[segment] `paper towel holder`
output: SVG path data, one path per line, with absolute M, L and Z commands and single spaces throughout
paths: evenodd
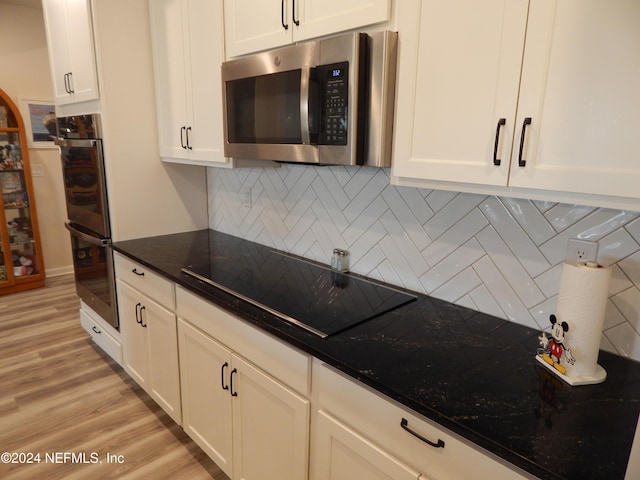
M 567 361 L 570 365 L 574 365 L 577 360 L 574 358 L 568 345 L 565 344 L 565 336 L 569 329 L 568 323 L 564 321 L 558 321 L 556 315 L 552 314 L 550 316 L 552 338 L 548 339 L 544 331 L 539 338 L 541 347 L 537 350 L 536 360 L 553 373 L 571 386 L 585 385 L 602 383 L 606 378 L 606 370 L 598 364 L 595 365 L 595 369 L 590 375 L 581 375 L 567 369 L 562 362 Z

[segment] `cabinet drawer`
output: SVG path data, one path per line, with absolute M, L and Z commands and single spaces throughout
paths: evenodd
M 93 318 L 89 313 L 82 309 L 80 309 L 80 323 L 84 330 L 91 336 L 93 341 L 114 360 L 121 366 L 123 363 L 123 358 L 121 341 L 109 332 L 110 327 L 106 327 L 100 324 L 98 320 Z
M 178 286 L 176 290 L 177 308 L 178 317 L 186 320 L 252 363 L 304 396 L 309 396 L 310 380 L 311 358 L 307 355 L 266 333 L 250 325 L 221 308 L 189 292 Z
M 116 277 L 128 284 L 170 310 L 175 310 L 174 283 L 155 273 L 149 269 L 115 251 L 114 258 Z
M 320 409 L 328 412 L 375 442 L 382 448 L 419 471 L 429 480 L 452 480 L 474 478 L 485 478 L 509 480 L 531 478 L 522 472 L 475 446 L 446 431 L 441 427 L 410 411 L 351 379 L 331 369 L 324 364 L 314 369 L 314 389 L 317 381 Z M 401 423 L 402 419 L 407 419 L 407 427 L 418 434 L 435 443 L 441 440 L 445 443 L 443 448 L 437 448 L 426 443 L 402 428 Z

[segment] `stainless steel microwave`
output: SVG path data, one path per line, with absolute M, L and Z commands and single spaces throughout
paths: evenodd
M 391 154 L 397 49 L 397 32 L 384 31 L 372 34 L 353 33 L 285 47 L 224 62 L 222 66 L 225 153 L 227 157 L 329 165 L 362 165 L 384 167 L 390 166 Z

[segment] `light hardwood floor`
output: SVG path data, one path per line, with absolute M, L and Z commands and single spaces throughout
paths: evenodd
M 117 364 L 99 350 L 80 326 L 78 312 L 79 302 L 75 294 L 72 274 L 48 279 L 44 288 L 0 297 L 0 452 L 12 452 L 33 455 L 40 454 L 40 463 L 20 464 L 0 462 L 0 479 L 6 479 L 201 479 L 227 480 L 225 475 Z M 107 454 L 119 456 L 123 463 L 107 463 Z M 100 463 L 73 463 L 80 458 L 83 453 L 87 462 L 97 459 Z M 52 463 L 46 454 L 57 454 L 56 463 Z M 77 457 L 64 459 L 64 452 L 74 453 Z

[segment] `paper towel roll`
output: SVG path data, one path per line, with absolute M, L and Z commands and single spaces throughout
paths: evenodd
M 593 375 L 598 367 L 597 362 L 611 275 L 611 268 L 596 265 L 565 261 L 562 271 L 558 299 L 556 316 L 559 322 L 565 322 L 570 326 L 565 335 L 565 347 L 570 349 L 571 353 L 575 360 L 575 364 L 564 363 L 567 377 L 579 377 Z

